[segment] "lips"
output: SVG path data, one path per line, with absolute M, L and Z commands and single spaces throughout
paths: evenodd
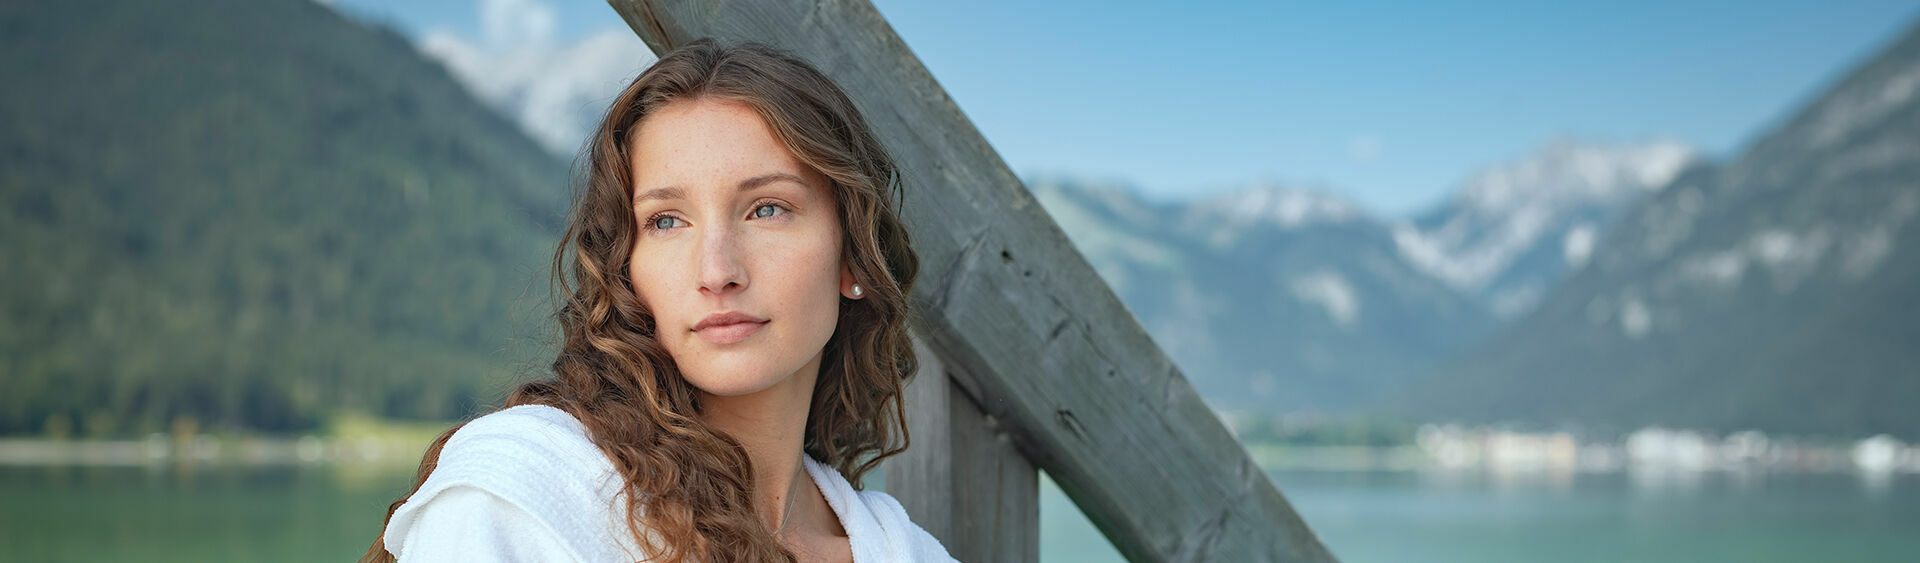
M 710 314 L 693 327 L 693 331 L 705 339 L 716 344 L 729 344 L 741 341 L 755 333 L 766 324 L 769 320 L 733 311 Z
M 758 317 L 735 311 L 726 311 L 708 315 L 692 328 L 696 332 L 710 327 L 742 323 L 765 323 L 767 319 Z

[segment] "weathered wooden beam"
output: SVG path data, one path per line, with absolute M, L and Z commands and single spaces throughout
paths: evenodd
M 1037 562 L 1039 557 L 1039 528 L 1038 472 L 1013 445 L 1009 430 L 987 414 L 951 379 L 944 363 L 916 337 L 915 345 L 922 366 L 905 391 L 908 426 L 912 441 L 908 451 L 885 461 L 886 487 L 921 527 L 940 539 L 951 555 L 962 561 Z
M 728 43 L 757 40 L 806 58 L 843 86 L 899 163 L 907 186 L 904 215 L 924 267 L 913 295 L 915 327 L 944 363 L 953 379 L 990 417 L 1009 428 L 1016 447 L 1035 465 L 1046 471 L 1123 554 L 1134 561 L 1332 561 L 1333 557 L 1175 367 L 877 11 L 865 0 L 770 0 L 751 2 L 608 0 L 633 29 L 658 54 L 702 36 Z

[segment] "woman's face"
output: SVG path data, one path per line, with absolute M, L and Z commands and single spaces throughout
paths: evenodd
M 708 393 L 730 397 L 763 390 L 804 369 L 817 372 L 823 349 L 836 328 L 841 296 L 851 297 L 852 277 L 840 261 L 841 235 L 835 199 L 828 178 L 796 159 L 752 108 L 731 100 L 697 99 L 669 103 L 644 118 L 632 140 L 633 211 L 640 225 L 628 271 L 639 296 L 654 316 L 658 337 L 690 384 Z M 698 329 L 715 314 L 739 313 L 749 320 Z

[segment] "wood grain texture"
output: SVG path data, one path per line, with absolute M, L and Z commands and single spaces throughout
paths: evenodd
M 977 406 L 948 374 L 938 356 L 915 339 L 922 367 L 907 388 L 906 406 L 911 444 L 906 452 L 884 462 L 888 492 L 899 499 L 913 520 L 941 540 L 951 555 L 962 561 L 1037 562 L 1039 558 L 1039 521 L 1038 472 L 1012 444 L 1010 431 Z
M 703 36 L 728 44 L 754 40 L 788 51 L 814 64 L 844 88 L 902 168 L 906 190 L 904 215 L 923 266 L 913 293 L 914 327 L 945 366 L 952 381 L 1002 428 L 1029 462 L 1046 472 L 1125 556 L 1134 561 L 1333 561 L 1333 557 L 1176 368 L 877 11 L 865 0 L 664 1 L 608 0 L 656 54 Z

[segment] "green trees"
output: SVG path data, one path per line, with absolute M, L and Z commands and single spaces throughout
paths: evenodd
M 540 370 L 548 292 L 547 269 L 567 198 L 567 168 L 470 95 L 393 31 L 344 19 L 329 9 L 301 0 L 231 1 L 158 5 L 137 2 L 37 3 L 0 8 L 0 74 L 10 86 L 0 90 L 0 367 L 0 433 L 43 432 L 51 424 L 94 436 L 155 431 L 182 417 L 208 426 L 280 431 L 311 429 L 335 409 L 407 418 L 453 418 L 492 398 L 515 373 Z

